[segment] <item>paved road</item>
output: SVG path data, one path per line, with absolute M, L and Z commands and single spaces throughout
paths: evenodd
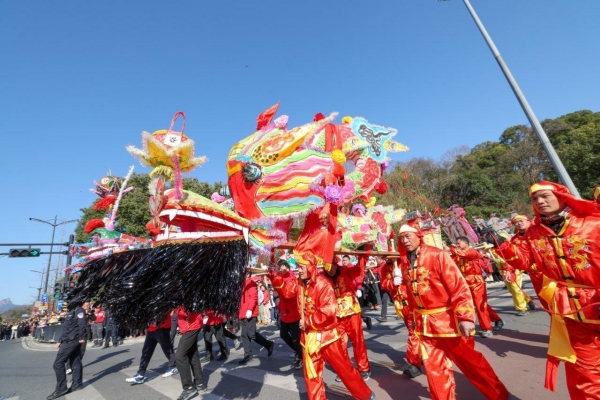
M 476 348 L 483 352 L 501 379 L 517 399 L 534 399 L 555 400 L 568 398 L 563 369 L 559 373 L 558 392 L 546 392 L 543 387 L 549 318 L 546 313 L 538 311 L 524 317 L 517 317 L 509 294 L 499 283 L 488 286 L 490 304 L 500 313 L 506 323 L 505 330 L 489 339 L 477 339 Z M 276 349 L 272 357 L 267 358 L 265 351 L 254 348 L 257 359 L 247 366 L 239 366 L 237 362 L 243 357 L 241 349 L 232 350 L 232 355 L 226 363 L 212 362 L 203 366 L 210 393 L 203 395 L 203 399 L 269 399 L 294 400 L 307 398 L 302 373 L 291 369 L 290 351 L 277 336 L 274 326 L 259 329 L 269 338 L 276 339 Z M 159 376 L 168 368 L 163 354 L 158 348 L 147 372 L 148 381 L 142 385 L 131 386 L 124 380 L 136 373 L 144 338 L 125 341 L 125 345 L 104 350 L 88 348 L 84 360 L 84 390 L 65 396 L 66 400 L 171 399 L 175 399 L 182 392 L 179 377 L 163 378 Z M 429 399 L 425 375 L 412 380 L 403 377 L 406 330 L 401 322 L 393 318 L 393 310 L 390 306 L 388 323 L 374 322 L 373 330 L 365 332 L 372 368 L 372 378 L 367 382 L 379 399 Z M 0 399 L 44 399 L 53 389 L 55 381 L 52 365 L 57 348 L 27 340 L 0 341 Z M 477 400 L 485 398 L 457 371 L 457 393 L 459 399 Z M 328 398 L 349 399 L 348 393 L 341 383 L 336 383 L 332 371 L 326 371 L 325 380 L 328 387 Z M 527 283 L 526 292 L 532 294 L 531 284 Z M 368 311 L 371 316 L 378 316 L 372 311 Z

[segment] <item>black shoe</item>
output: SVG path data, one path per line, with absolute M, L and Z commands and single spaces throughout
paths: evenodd
M 275 342 L 271 341 L 270 346 L 269 344 L 267 356 L 270 357 L 272 355 L 274 348 L 274 343 Z
M 504 322 L 501 320 L 497 320 L 499 321 L 495 321 L 495 325 L 493 329 L 495 331 L 500 331 L 504 326 Z
M 208 362 L 213 361 L 216 359 L 211 355 L 213 354 L 208 354 L 200 360 L 200 361 L 204 363 L 210 363 Z
M 367 328 L 369 330 L 373 329 L 372 328 L 372 322 L 371 317 L 366 317 L 366 322 L 365 320 Z
M 529 301 L 527 305 L 530 311 L 531 309 L 531 311 L 535 310 L 536 307 L 534 302 L 533 301 Z
M 370 378 L 370 371 L 363 371 L 365 372 L 360 372 L 361 376 L 362 377 L 364 381 L 368 381 Z
M 388 321 L 386 317 L 380 317 L 382 318 L 378 318 L 376 319 L 380 322 L 386 322 Z
M 225 361 L 227 360 L 229 355 L 227 354 L 221 353 L 219 357 L 218 356 L 217 361 Z
M 206 393 L 207 391 L 207 387 L 205 383 L 201 383 L 201 384 L 196 385 L 196 388 L 199 393 Z
M 52 400 L 63 396 L 69 393 L 69 389 L 63 389 L 65 390 L 58 391 L 58 390 L 53 392 L 51 395 L 47 396 L 46 400 Z
M 101 348 L 106 349 L 110 347 L 108 346 L 106 346 L 106 345 Z
M 83 389 L 83 386 L 81 385 L 77 385 L 79 386 L 72 386 L 69 390 L 70 394 L 72 392 L 78 391 Z
M 196 386 L 191 386 L 190 388 L 184 389 L 180 396 L 176 399 L 179 400 L 186 400 L 194 396 L 198 393 Z
M 417 367 L 411 364 L 407 369 L 403 371 L 403 374 L 407 376 L 411 379 L 412 379 L 422 374 L 421 370 Z
M 237 362 L 241 365 L 245 365 L 249 363 L 253 358 L 253 356 L 252 355 L 244 357 L 241 361 Z
M 118 342 L 117 344 L 113 344 L 113 347 L 118 347 Z

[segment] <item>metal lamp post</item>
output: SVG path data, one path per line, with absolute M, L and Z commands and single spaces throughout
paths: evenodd
M 536 134 L 552 165 L 559 178 L 571 192 L 575 196 L 580 197 L 579 193 L 560 159 L 525 97 L 487 31 L 468 0 L 463 0 L 464 3 L 495 58 L 512 89 Z
M 46 275 L 44 287 L 44 293 L 47 293 L 49 276 L 53 247 L 54 240 L 56 227 L 62 225 L 69 223 L 78 222 L 78 220 L 73 220 L 63 221 L 57 224 L 57 216 L 54 217 L 54 224 L 48 221 L 35 218 L 29 218 L 30 220 L 47 224 L 53 227 L 51 245 L 48 263 L 46 271 Z

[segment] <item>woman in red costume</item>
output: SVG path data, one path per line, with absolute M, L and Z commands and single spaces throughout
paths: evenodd
M 534 223 L 526 232 L 518 244 L 505 241 L 487 229 L 481 232 L 487 242 L 499 247 L 497 252 L 507 261 L 507 269 L 529 270 L 534 263 L 543 275 L 542 287 L 536 289 L 538 295 L 548 306 L 551 313 L 551 325 L 545 387 L 550 390 L 555 390 L 556 374 L 560 360 L 565 361 L 567 386 L 572 399 L 600 399 L 600 285 L 600 206 L 595 202 L 576 198 L 563 186 L 552 182 L 543 181 L 530 187 L 529 194 L 536 216 Z
M 326 399 L 324 382 L 322 377 L 325 361 L 330 364 L 354 398 L 363 400 L 375 399 L 375 395 L 366 384 L 359 373 L 353 366 L 350 360 L 347 349 L 343 344 L 338 328 L 338 321 L 336 316 L 337 302 L 331 282 L 317 271 L 317 260 L 311 253 L 305 253 L 301 256 L 297 256 L 300 290 L 298 298 L 298 306 L 301 313 L 300 327 L 301 331 L 301 342 L 304 354 L 304 374 L 309 400 L 321 400 Z
M 464 375 L 487 399 L 502 400 L 508 399 L 508 392 L 483 355 L 474 349 L 474 340 L 471 335 L 474 330 L 475 313 L 471 294 L 467 283 L 456 265 L 445 251 L 422 243 L 422 235 L 419 230 L 408 225 L 402 225 L 399 235 L 403 280 L 407 283 L 409 304 L 414 311 L 415 323 L 415 332 L 418 338 L 421 355 L 425 368 L 432 400 L 444 399 L 449 400 L 456 399 L 454 374 L 450 360 L 454 362 Z

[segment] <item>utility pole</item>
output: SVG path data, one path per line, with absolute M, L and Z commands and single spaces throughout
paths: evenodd
M 30 220 L 47 224 L 53 227 L 51 245 L 46 273 L 46 277 L 44 287 L 44 293 L 48 294 L 47 293 L 49 276 L 53 249 L 53 245 L 54 241 L 56 227 L 65 224 L 74 222 L 78 222 L 78 220 L 74 220 L 64 221 L 57 223 L 57 216 L 54 217 L 54 224 L 48 221 L 35 218 L 29 218 Z
M 581 197 L 555 150 L 521 90 L 490 36 L 468 0 L 463 0 L 464 3 L 478 28 L 485 40 L 512 89 L 536 134 L 552 165 L 560 180 L 569 190 L 575 197 Z
M 42 284 L 43 286 L 44 273 L 43 271 L 31 270 L 29 271 L 33 272 L 38 273 L 41 275 L 41 279 L 40 286 L 37 288 L 36 288 L 38 291 L 37 301 L 40 301 L 41 296 Z

